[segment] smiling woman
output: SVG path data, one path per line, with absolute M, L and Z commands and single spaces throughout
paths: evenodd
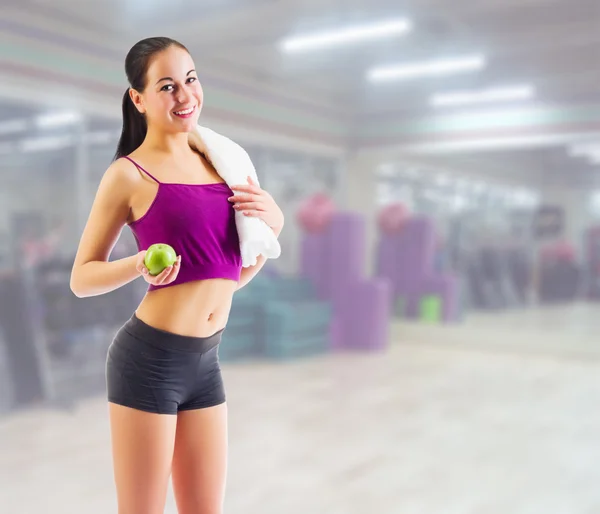
M 166 111 L 178 118 L 188 120 L 189 126 L 179 127 L 175 130 L 192 131 L 203 102 L 203 92 L 187 48 L 182 44 L 169 38 L 151 38 L 139 42 L 128 54 L 125 64 L 125 70 L 130 85 L 124 93 L 122 109 L 124 122 L 122 134 L 115 157 L 119 158 L 128 155 L 142 144 L 146 136 L 149 120 L 162 126 L 174 120 L 165 116 Z M 176 61 L 184 66 L 187 61 L 189 65 L 184 76 L 184 85 L 190 96 L 174 95 L 177 85 L 175 80 L 165 68 L 165 64 Z M 156 59 L 161 54 L 168 54 L 169 59 Z
M 227 407 L 218 354 L 221 337 L 228 320 L 234 292 L 250 280 L 264 265 L 265 257 L 243 269 L 235 217 L 237 209 L 249 216 L 259 216 L 278 237 L 283 225 L 283 214 L 272 198 L 255 183 L 227 186 L 210 162 L 189 144 L 189 134 L 197 128 L 204 97 L 191 55 L 182 44 L 166 37 L 143 39 L 130 50 L 124 63 L 129 85 L 123 99 L 123 127 L 114 162 L 103 176 L 72 267 L 71 288 L 78 297 L 93 296 L 112 291 L 141 276 L 150 286 L 131 319 L 118 331 L 107 353 L 106 374 L 118 511 L 129 514 L 158 514 L 164 511 L 168 482 L 171 475 L 179 514 L 222 513 L 227 455 Z M 144 260 L 149 247 L 157 244 L 168 245 L 178 254 L 175 261 L 158 274 L 150 273 Z M 125 224 L 130 227 L 138 246 L 138 254 L 112 261 L 108 258 Z M 233 189 L 246 193 L 233 196 Z

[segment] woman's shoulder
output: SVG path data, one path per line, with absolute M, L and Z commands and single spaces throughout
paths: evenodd
M 98 188 L 98 195 L 109 198 L 116 202 L 128 203 L 138 187 L 139 189 L 140 177 L 136 174 L 135 167 L 132 171 L 131 166 L 127 166 L 128 161 L 125 159 L 117 159 L 111 163 L 102 175 Z
M 130 161 L 125 158 L 118 158 L 112 162 L 106 170 L 103 178 L 115 186 L 126 189 L 137 186 L 141 181 L 140 173 L 134 165 Z

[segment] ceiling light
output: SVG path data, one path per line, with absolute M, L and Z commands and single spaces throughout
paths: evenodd
M 9 120 L 0 122 L 0 134 L 2 135 L 18 133 L 27 131 L 28 127 L 28 121 L 25 119 L 13 119 Z
M 109 131 L 98 131 L 94 132 L 90 132 L 84 135 L 85 142 L 94 145 L 100 145 L 112 143 L 114 142 L 115 137 L 113 137 L 113 132 Z
M 57 136 L 55 137 L 49 137 L 31 138 L 20 141 L 19 147 L 22 152 L 27 153 L 31 153 L 55 150 L 63 149 L 73 144 L 73 139 L 69 136 Z
M 592 153 L 588 155 L 588 159 L 589 163 L 593 165 L 597 165 L 600 164 L 600 153 Z
M 57 112 L 59 113 L 54 113 L 38 116 L 35 121 L 37 127 L 43 129 L 75 124 L 81 121 L 82 118 L 80 114 L 75 112 Z
M 437 76 L 482 69 L 486 64 L 484 56 L 475 55 L 461 58 L 437 60 L 428 61 L 417 63 L 389 66 L 370 69 L 367 74 L 367 78 L 372 81 L 396 80 L 430 76 Z
M 474 104 L 490 102 L 525 100 L 533 97 L 535 93 L 533 88 L 529 86 L 523 86 L 519 87 L 499 88 L 477 91 L 469 91 L 452 93 L 435 95 L 432 99 L 431 104 L 436 107 Z
M 584 157 L 590 154 L 600 153 L 600 140 L 593 140 L 584 143 L 580 143 L 574 144 L 569 148 L 569 152 L 570 156 L 575 157 Z
M 352 26 L 336 30 L 309 34 L 305 36 L 292 37 L 285 40 L 281 43 L 281 49 L 287 52 L 295 52 L 318 49 L 326 47 L 382 38 L 405 33 L 411 29 L 411 25 L 409 21 L 405 19 L 400 19 L 357 26 Z
M 575 157 L 584 158 L 593 163 L 597 163 L 600 162 L 600 150 L 596 149 L 598 150 L 591 150 L 586 153 Z
M 482 137 L 478 138 L 444 141 L 435 141 L 424 143 L 409 144 L 402 147 L 403 151 L 408 154 L 419 155 L 429 154 L 434 155 L 456 153 L 460 153 L 466 151 L 472 152 L 505 149 L 530 148 L 538 148 L 553 147 L 559 145 L 569 144 L 570 141 L 577 141 L 582 139 L 587 134 L 577 133 L 570 134 L 538 134 L 526 136 L 518 136 Z M 478 116 L 483 119 L 483 114 L 475 113 L 474 116 Z

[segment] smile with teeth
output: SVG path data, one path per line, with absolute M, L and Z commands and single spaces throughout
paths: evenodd
M 175 111 L 174 114 L 181 116 L 182 115 L 186 115 L 190 114 L 195 110 L 195 106 L 193 106 L 189 108 L 188 109 L 179 111 Z

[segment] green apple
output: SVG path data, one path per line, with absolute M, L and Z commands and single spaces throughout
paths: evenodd
M 176 261 L 177 256 L 175 250 L 170 245 L 162 243 L 158 243 L 150 246 L 147 250 L 144 259 L 144 263 L 149 272 L 149 274 L 155 276 L 161 273 L 167 267 L 174 264 Z

